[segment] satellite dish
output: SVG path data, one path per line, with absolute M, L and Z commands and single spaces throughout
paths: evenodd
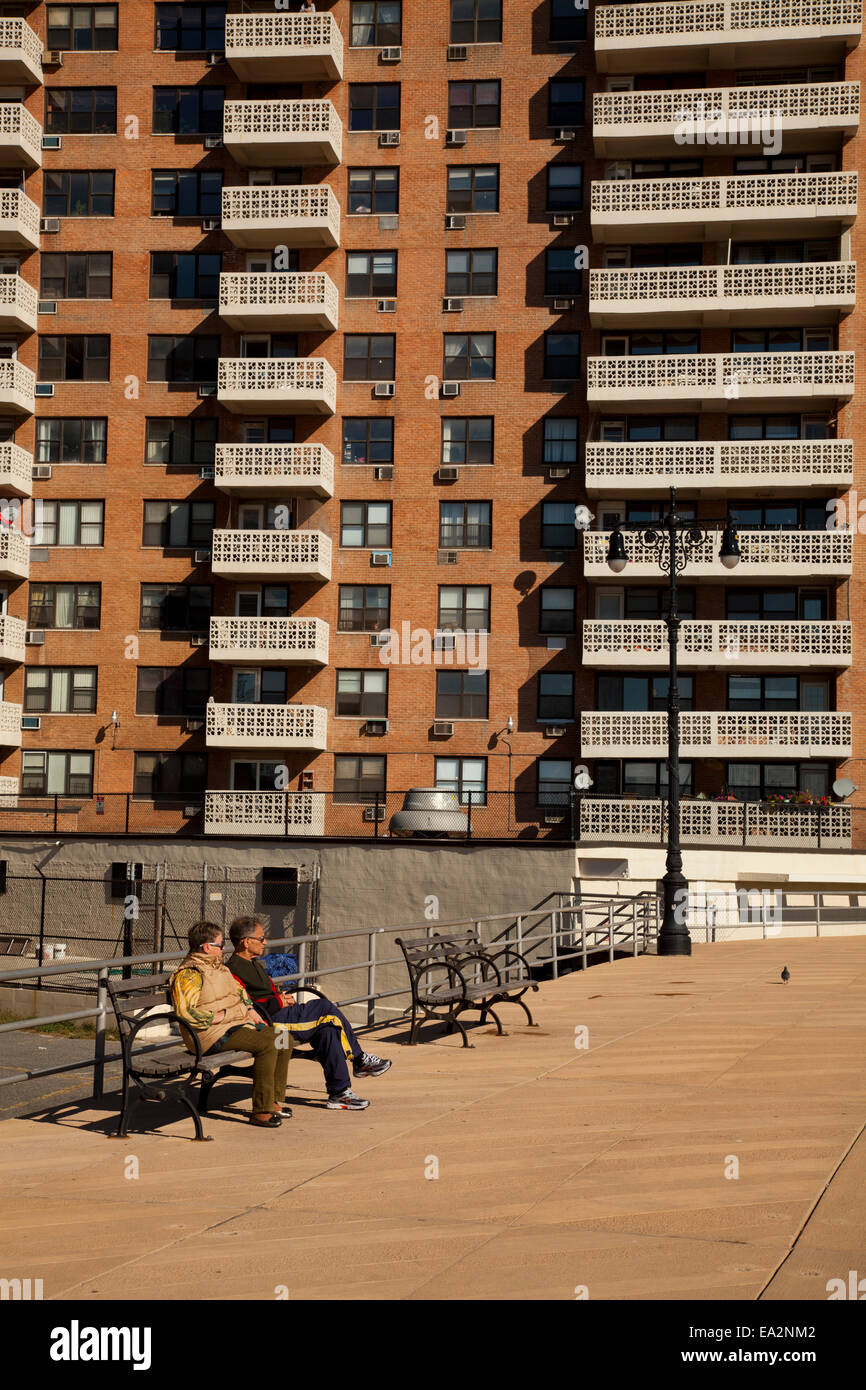
M 835 780 L 832 786 L 833 793 L 840 799 L 845 799 L 858 789 L 856 786 L 849 778 L 842 778 Z

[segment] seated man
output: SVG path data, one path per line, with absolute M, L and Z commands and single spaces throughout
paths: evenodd
M 185 1027 L 197 1033 L 203 1054 L 234 1050 L 251 1053 L 254 1057 L 252 1111 L 250 1122 L 260 1127 L 277 1128 L 281 1123 L 281 1115 L 291 1116 L 291 1111 L 283 1105 L 291 1047 L 278 1047 L 276 1034 L 262 1023 L 246 993 L 222 962 L 224 932 L 218 925 L 204 921 L 193 924 L 188 933 L 189 953 L 170 980 L 173 1007 Z M 189 1050 L 194 1051 L 189 1038 L 184 1039 Z
M 235 951 L 228 961 L 228 968 L 246 991 L 255 1006 L 269 1022 L 287 1027 L 295 1039 L 307 1041 L 323 1067 L 328 1095 L 327 1108 L 345 1110 L 364 1110 L 371 1102 L 356 1095 L 350 1087 L 347 1059 L 352 1058 L 354 1077 L 379 1076 L 391 1066 L 391 1062 L 362 1051 L 347 1019 L 331 1001 L 317 998 L 300 1005 L 292 997 L 277 990 L 261 962 L 266 944 L 264 928 L 258 918 L 243 915 L 232 922 L 229 934 Z

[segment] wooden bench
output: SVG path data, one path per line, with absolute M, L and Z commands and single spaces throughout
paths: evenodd
M 415 1043 L 422 1022 L 428 1020 L 444 1023 L 448 1032 L 460 1029 L 464 1047 L 471 1047 L 459 1015 L 468 1010 L 480 1010 L 482 1025 L 489 1014 L 495 1020 L 498 1036 L 503 1034 L 502 1026 L 493 1006 L 500 1003 L 516 1003 L 524 1010 L 530 1026 L 536 1026 L 522 996 L 530 989 L 537 990 L 538 986 L 532 979 L 526 958 L 512 945 L 486 947 L 474 933 L 448 936 L 437 935 L 412 941 L 396 938 L 407 965 L 412 995 L 410 1045 Z

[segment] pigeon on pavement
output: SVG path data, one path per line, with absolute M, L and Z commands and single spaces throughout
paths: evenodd
M 788 969 L 787 965 L 785 965 L 781 973 L 781 979 L 786 985 L 790 978 L 790 973 Z

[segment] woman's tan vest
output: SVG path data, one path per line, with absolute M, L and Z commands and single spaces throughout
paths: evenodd
M 246 1023 L 248 1018 L 248 1007 L 241 999 L 238 985 L 228 969 L 217 958 L 203 952 L 192 952 L 187 956 L 171 980 L 172 987 L 178 971 L 189 968 L 197 969 L 202 978 L 202 990 L 195 1007 L 200 1010 L 215 1013 L 225 1010 L 225 1018 L 205 1028 L 196 1029 L 203 1053 L 207 1051 L 230 1027 Z M 187 1042 L 190 1052 L 195 1049 Z

